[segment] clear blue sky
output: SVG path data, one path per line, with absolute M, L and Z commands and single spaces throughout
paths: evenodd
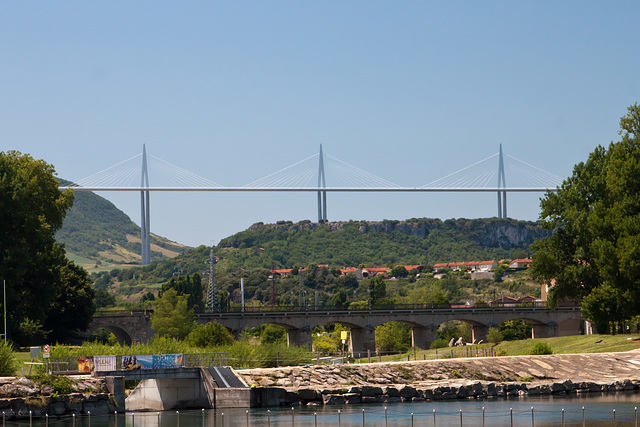
M 140 153 L 144 142 L 149 153 L 226 186 L 240 186 L 316 153 L 320 144 L 331 155 L 401 185 L 420 186 L 496 152 L 501 142 L 505 152 L 565 178 L 575 163 L 585 160 L 596 145 L 618 140 L 619 119 L 629 105 L 640 100 L 638 2 L 547 1 L 535 2 L 491 1 L 482 2 L 374 1 L 322 2 L 297 1 L 175 2 L 3 1 L 0 5 L 0 151 L 17 150 L 53 163 L 60 177 L 75 181 Z M 188 245 L 212 244 L 259 221 L 317 219 L 315 194 L 153 193 L 151 201 L 151 232 Z M 495 194 L 329 194 L 329 219 L 474 218 L 496 216 Z M 509 196 L 509 216 L 520 219 L 536 220 L 539 213 L 538 194 Z M 138 194 L 101 193 L 139 224 L 140 208 Z

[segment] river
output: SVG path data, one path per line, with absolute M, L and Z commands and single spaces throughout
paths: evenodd
M 636 426 L 637 408 L 640 406 L 640 392 L 621 392 L 607 394 L 583 394 L 564 396 L 549 396 L 437 401 L 406 403 L 333 406 L 309 406 L 289 408 L 207 410 L 171 411 L 121 414 L 105 416 L 77 417 L 73 419 L 50 419 L 48 425 L 59 427 L 174 427 L 200 427 L 249 426 L 253 427 L 324 426 L 356 427 L 361 426 L 434 426 L 434 409 L 436 426 L 482 426 L 484 409 L 484 425 L 493 427 L 506 426 L 563 426 L 575 426 L 582 426 L 584 417 L 586 426 L 613 426 L 615 421 L 615 426 Z M 29 420 L 5 422 L 7 426 L 29 426 Z M 46 421 L 33 419 L 33 425 L 39 427 L 47 425 Z

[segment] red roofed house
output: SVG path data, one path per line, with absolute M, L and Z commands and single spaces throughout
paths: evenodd
M 490 260 L 491 261 L 483 261 L 479 262 L 478 269 L 481 271 L 491 271 L 496 268 L 498 264 L 494 261 Z
M 531 266 L 532 260 L 531 258 L 526 258 L 524 259 L 516 259 L 512 261 L 509 265 L 509 268 L 527 268 Z
M 415 268 L 418 272 L 421 272 L 424 268 L 424 266 L 422 265 L 404 265 L 403 267 L 405 268 L 407 272 L 409 272 Z
M 433 265 L 433 268 L 435 272 L 436 272 L 443 269 L 447 269 L 448 267 L 448 263 L 437 263 Z
M 388 278 L 388 274 L 386 273 L 390 270 L 387 268 L 363 268 L 362 271 L 362 278 L 365 279 L 374 277 L 379 274 L 382 274 L 383 278 Z

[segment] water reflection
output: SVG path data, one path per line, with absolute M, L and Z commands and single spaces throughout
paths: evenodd
M 515 397 L 507 399 L 479 399 L 426 402 L 332 406 L 309 406 L 289 408 L 255 409 L 198 410 L 132 413 L 104 416 L 84 416 L 73 419 L 50 419 L 48 425 L 64 427 L 173 427 L 200 427 L 247 426 L 251 427 L 324 426 L 354 427 L 361 426 L 473 426 L 562 426 L 582 426 L 590 426 L 613 426 L 615 417 L 615 426 L 637 426 L 637 406 L 640 406 L 640 394 L 636 392 L 607 394 L 583 394 L 564 396 Z M 27 420 L 5 422 L 7 426 L 29 425 Z M 34 420 L 32 425 L 40 427 L 47 425 L 46 420 Z

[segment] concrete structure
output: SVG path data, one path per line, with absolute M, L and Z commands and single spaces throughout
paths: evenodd
M 376 350 L 375 339 L 375 328 L 380 325 L 392 321 L 402 322 L 412 327 L 412 345 L 419 348 L 429 348 L 431 342 L 436 339 L 438 326 L 443 323 L 456 320 L 472 324 L 473 338 L 477 340 L 486 339 L 487 330 L 509 320 L 523 320 L 532 324 L 532 338 L 577 335 L 585 331 L 584 320 L 579 307 L 559 307 L 553 310 L 543 307 L 500 307 L 478 308 L 468 308 L 434 309 L 347 310 L 273 312 L 236 312 L 197 314 L 196 319 L 198 323 L 217 322 L 238 334 L 246 328 L 251 328 L 264 324 L 272 324 L 279 325 L 287 329 L 289 344 L 311 346 L 312 339 L 311 332 L 314 327 L 333 322 L 342 324 L 350 329 L 349 350 L 354 353 L 363 353 Z M 142 335 L 127 325 L 136 325 L 143 330 L 151 329 L 147 312 L 138 312 L 132 311 L 129 317 L 139 317 L 136 321 L 119 316 L 96 316 L 87 332 L 95 331 L 99 326 L 108 329 L 115 326 L 120 332 L 129 331 L 133 335 L 130 340 L 138 339 Z
M 106 378 L 109 389 L 114 388 L 113 392 L 116 399 L 124 396 L 124 380 L 139 380 L 138 384 L 131 394 L 122 400 L 125 411 L 139 411 L 181 409 L 191 409 L 249 408 L 251 404 L 251 393 L 248 385 L 229 367 L 213 367 L 211 368 L 185 368 L 147 369 L 123 371 L 99 372 Z

